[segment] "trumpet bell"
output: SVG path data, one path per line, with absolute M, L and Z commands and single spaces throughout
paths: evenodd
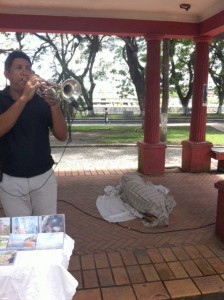
M 72 97 L 78 97 L 81 93 L 81 87 L 78 81 L 72 78 L 65 80 L 61 85 L 59 84 L 53 83 L 55 82 L 46 81 L 47 85 L 43 87 L 38 88 L 36 92 L 39 96 L 43 97 L 50 98 L 57 100 L 61 100 L 62 99 L 70 103 L 73 100 Z
M 79 82 L 72 78 L 64 81 L 61 87 L 61 96 L 64 100 L 68 101 L 72 96 L 74 96 L 78 97 L 81 93 L 81 87 L 79 83 Z

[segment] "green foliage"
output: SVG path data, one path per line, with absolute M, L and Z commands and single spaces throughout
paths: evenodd
M 172 39 L 170 43 L 170 56 L 171 66 L 170 89 L 172 90 L 176 90 L 181 103 L 185 106 L 188 102 L 191 96 L 192 92 L 192 88 L 194 69 L 193 71 L 194 64 L 195 46 L 192 41 L 193 40 L 188 39 L 184 39 L 180 40 L 176 39 Z
M 224 100 L 224 43 L 223 39 L 214 39 L 210 47 L 210 61 L 209 72 L 212 78 L 215 85 L 214 93 L 218 96 L 219 100 L 219 104 L 222 105 Z
M 215 145 L 219 145 L 220 146 L 224 145 L 224 133 L 220 131 L 215 129 L 215 128 L 209 126 L 207 127 L 206 140 L 211 142 Z
M 6 32 L 1 34 L 1 48 L 0 52 L 2 61 L 3 61 L 7 53 L 15 49 L 21 49 L 27 53 L 31 58 L 34 64 L 34 69 L 41 76 L 49 76 L 45 79 L 51 79 L 57 82 L 61 82 L 70 77 L 77 79 L 82 85 L 83 99 L 88 106 L 92 107 L 95 87 L 100 82 L 109 81 L 116 82 L 117 94 L 121 99 L 127 98 L 133 95 L 138 98 L 139 106 L 142 112 L 144 105 L 144 81 L 147 52 L 147 43 L 144 37 L 136 37 L 100 36 L 79 34 L 41 33 Z M 171 98 L 174 94 L 178 96 L 183 106 L 187 106 L 192 96 L 193 79 L 194 75 L 195 43 L 190 39 L 170 39 L 170 78 L 169 97 Z M 213 90 L 218 97 L 220 106 L 224 100 L 224 39 L 213 39 L 210 48 L 210 66 L 209 71 L 215 86 Z

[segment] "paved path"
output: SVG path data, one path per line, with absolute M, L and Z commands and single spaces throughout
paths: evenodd
M 58 162 L 57 170 L 65 171 L 78 170 L 95 170 L 106 169 L 110 170 L 115 169 L 137 169 L 138 161 L 138 149 L 136 145 L 124 146 L 111 146 L 107 147 L 106 145 L 92 145 L 87 143 L 81 144 L 79 140 L 76 140 L 76 136 L 73 137 L 73 142 L 66 145 L 66 143 L 59 143 L 52 138 L 52 154 L 57 164 Z M 182 150 L 181 146 L 167 146 L 166 151 L 165 164 L 166 168 L 172 168 L 181 167 L 181 162 Z M 224 123 L 209 123 L 209 126 L 212 126 L 217 129 L 224 132 Z M 211 161 L 211 168 L 216 169 L 217 165 L 217 161 L 213 159 Z M 186 126 L 186 124 L 171 124 L 168 126 Z
M 52 154 L 54 159 L 57 164 L 56 169 L 58 171 L 92 170 L 101 170 L 138 169 L 138 150 L 136 146 L 117 147 L 90 147 L 84 146 L 80 147 L 76 147 L 58 148 L 52 148 Z M 176 168 L 181 167 L 181 159 L 182 151 L 181 147 L 167 147 L 166 151 L 166 155 L 165 164 L 166 168 Z M 211 169 L 217 169 L 217 161 L 213 159 L 211 161 Z
M 55 162 L 59 162 L 57 168 L 60 170 L 77 170 L 112 169 L 137 169 L 138 161 L 138 150 L 136 146 L 122 147 L 88 147 L 85 146 L 81 147 L 70 147 L 65 149 L 63 148 L 53 148 L 52 152 Z M 166 153 L 166 167 L 173 167 L 180 166 L 181 162 L 181 148 L 174 148 L 168 147 Z

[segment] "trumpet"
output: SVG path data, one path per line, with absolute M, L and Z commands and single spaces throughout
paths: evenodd
M 78 81 L 72 78 L 65 80 L 62 84 L 58 84 L 54 82 L 48 81 L 44 82 L 47 84 L 40 87 L 36 90 L 36 93 L 41 97 L 51 98 L 56 100 L 60 100 L 62 99 L 70 103 L 73 99 L 71 98 L 74 96 L 78 97 L 81 93 L 81 87 Z

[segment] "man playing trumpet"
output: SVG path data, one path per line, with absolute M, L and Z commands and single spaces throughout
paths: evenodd
M 58 101 L 48 98 L 42 98 L 35 92 L 40 87 L 44 88 L 45 83 L 43 79 L 33 73 L 30 59 L 23 51 L 14 51 L 8 55 L 5 64 L 4 76 L 9 80 L 10 85 L 0 92 L 0 199 L 6 216 L 44 215 L 57 213 L 57 184 L 56 177 L 52 169 L 54 163 L 51 153 L 49 135 L 49 129 L 56 138 L 61 141 L 65 141 L 67 137 L 67 125 L 65 121 Z

